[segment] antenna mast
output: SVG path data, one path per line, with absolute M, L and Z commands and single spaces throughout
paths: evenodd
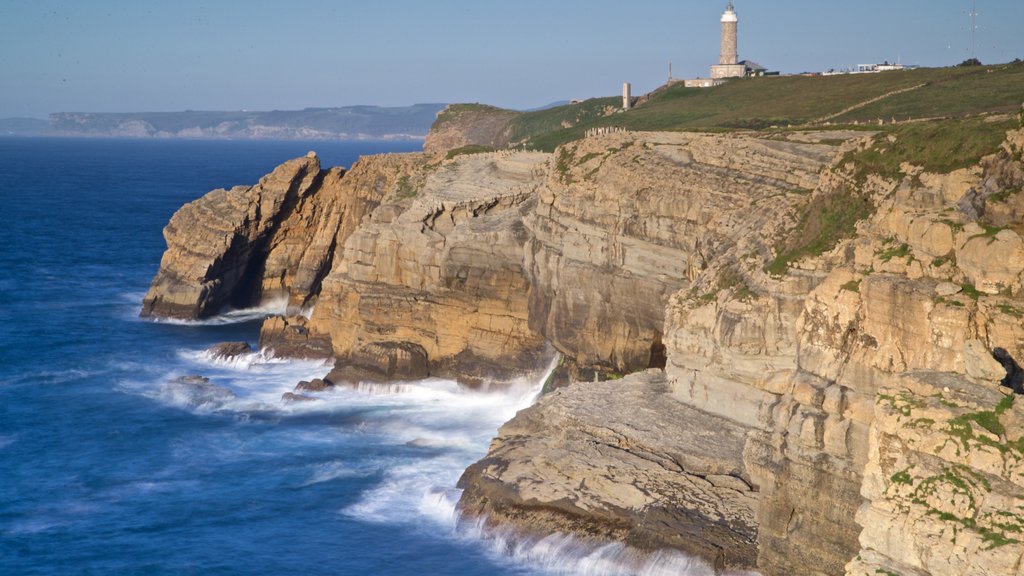
M 972 0 L 972 9 L 970 13 L 971 19 L 972 20 L 971 27 L 971 58 L 974 59 L 976 58 L 975 50 L 976 46 L 975 37 L 977 27 L 976 24 L 977 11 L 976 10 L 976 0 Z

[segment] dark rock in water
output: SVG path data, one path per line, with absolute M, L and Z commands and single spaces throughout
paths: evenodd
M 275 354 L 280 357 L 299 358 L 330 358 L 333 354 L 329 336 L 318 334 L 309 330 L 306 317 L 301 316 L 273 316 L 266 319 L 262 325 L 259 339 L 259 343 L 262 348 L 273 349 Z
M 197 375 L 189 375 L 174 379 L 165 385 L 165 392 L 171 395 L 174 399 L 179 401 L 184 400 L 187 405 L 191 407 L 205 406 L 210 407 L 218 407 L 236 398 L 235 393 L 230 389 L 210 383 L 209 378 Z
M 287 392 L 282 395 L 282 401 L 287 402 L 309 402 L 316 401 L 319 399 L 308 396 Z
M 426 350 L 422 346 L 407 342 L 380 342 L 365 345 L 356 350 L 349 359 L 353 365 L 372 371 L 376 371 L 382 374 L 387 380 L 416 380 L 425 378 L 429 376 Z
M 311 381 L 301 381 L 295 386 L 294 391 L 319 392 L 330 389 L 333 385 L 329 382 L 322 379 L 314 379 Z
M 224 342 L 212 346 L 206 350 L 213 358 L 223 359 L 229 359 L 252 352 L 252 347 L 246 342 Z
M 378 342 L 365 345 L 356 350 L 348 360 L 337 364 L 324 380 L 331 385 L 344 384 L 355 384 L 361 382 L 386 382 L 394 380 L 418 380 L 426 378 L 430 375 L 426 350 L 421 346 L 407 342 Z

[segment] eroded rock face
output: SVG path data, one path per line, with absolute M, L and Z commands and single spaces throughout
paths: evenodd
M 1024 410 L 1019 402 L 989 386 L 973 384 L 949 373 L 917 373 L 893 381 L 894 386 L 880 391 L 875 404 L 869 455 L 861 491 L 866 503 L 857 513 L 857 523 L 864 527 L 859 537 L 862 548 L 845 569 L 849 576 L 865 576 L 885 572 L 931 576 L 1021 574 L 1024 547 L 1019 538 L 1024 525 L 1024 459 Z
M 624 373 L 656 365 L 662 344 L 665 307 L 670 296 L 699 276 L 709 265 L 742 245 L 755 249 L 755 234 L 771 235 L 808 190 L 817 186 L 818 172 L 832 151 L 828 146 L 727 136 L 651 133 L 626 133 L 582 140 L 559 149 L 537 205 L 526 221 L 531 236 L 527 246 L 526 263 L 531 282 L 530 315 L 532 326 L 580 365 L 582 370 Z
M 224 342 L 212 346 L 207 349 L 207 353 L 214 358 L 223 359 L 232 359 L 252 352 L 251 346 L 246 342 Z
M 326 176 L 321 174 L 318 157 L 313 155 L 285 162 L 255 186 L 216 190 L 178 210 L 163 232 L 168 248 L 162 259 L 160 268 L 143 303 L 142 315 L 192 319 L 212 316 L 228 303 L 240 306 L 254 305 L 260 298 L 268 255 L 273 249 L 272 243 L 280 228 L 300 211 L 302 200 L 321 189 Z M 270 273 L 280 266 L 271 266 Z
M 503 147 L 508 143 L 507 126 L 519 113 L 484 105 L 453 105 L 440 112 L 424 143 L 424 151 L 428 153 L 443 153 L 450 150 L 471 145 L 483 146 L 493 148 Z
M 488 522 L 512 525 L 531 532 L 558 532 L 619 540 L 640 549 L 677 548 L 708 559 L 719 567 L 752 568 L 757 560 L 756 494 L 742 471 L 742 452 L 746 429 L 734 423 L 693 409 L 673 399 L 663 371 L 653 370 L 618 380 L 564 388 L 542 397 L 538 404 L 521 412 L 502 427 L 488 457 L 469 468 L 459 483 L 465 490 L 460 505 L 467 514 L 487 514 Z
M 313 154 L 284 163 L 254 186 L 214 191 L 180 208 L 163 232 L 168 246 L 144 303 L 141 315 L 193 319 L 214 315 L 224 306 L 246 307 L 273 300 L 283 300 L 292 313 L 314 305 L 323 279 L 333 266 L 336 251 L 371 210 L 404 181 L 408 183 L 426 160 L 419 154 L 393 154 L 362 158 L 348 174 L 342 167 L 321 171 L 319 159 Z
M 778 509 L 800 490 L 844 496 L 849 519 L 859 503 L 859 477 L 851 472 L 837 482 L 830 470 L 821 472 L 819 458 L 789 462 L 772 445 L 771 407 L 779 402 L 775 393 L 790 389 L 797 362 L 797 319 L 803 310 L 800 295 L 821 280 L 812 274 L 776 283 L 761 271 L 768 244 L 818 184 L 819 172 L 834 150 L 814 143 L 765 141 L 742 137 L 626 133 L 588 139 L 556 154 L 553 170 L 527 223 L 533 233 L 526 255 L 531 277 L 531 320 L 566 356 L 596 372 L 629 371 L 648 366 L 659 344 L 668 349 L 665 373 L 562 388 L 503 428 L 488 457 L 464 476 L 463 510 L 526 529 L 561 530 L 583 535 L 620 537 L 639 547 L 673 546 L 722 565 L 748 569 L 758 565 L 759 535 L 766 522 L 786 523 L 762 509 L 768 482 L 793 482 L 794 491 L 777 493 Z M 856 545 L 857 528 L 851 521 L 831 565 L 840 570 Z M 757 297 L 769 283 L 780 297 Z M 807 521 L 807 538 L 816 525 Z
M 181 211 L 168 227 L 169 251 L 147 302 L 148 313 L 200 317 L 227 302 L 256 301 L 241 278 L 258 278 L 254 294 L 286 296 L 294 311 L 316 303 L 310 319 L 295 314 L 266 321 L 260 345 L 338 359 L 333 375 L 298 388 L 312 393 L 342 383 L 448 375 L 473 383 L 540 365 L 548 341 L 567 358 L 561 371 L 586 382 L 559 389 L 503 427 L 488 456 L 464 475 L 462 511 L 512 528 L 624 540 L 640 548 L 674 547 L 695 553 L 720 567 L 753 567 L 770 575 L 1018 573 L 1024 553 L 1021 465 L 1024 422 L 1005 378 L 1024 357 L 1021 240 L 1021 160 L 1024 131 L 1016 131 L 998 156 L 945 176 L 906 166 L 903 181 L 858 180 L 836 161 L 855 141 L 836 147 L 807 132 L 788 140 L 747 136 L 621 133 L 585 139 L 550 155 L 506 153 L 460 156 L 447 162 L 415 155 L 365 159 L 335 181 L 308 158 L 290 162 L 253 188 L 216 192 Z M 783 239 L 806 233 L 805 207 L 855 186 L 875 212 L 831 251 L 794 260 L 781 275 L 766 272 Z M 186 221 L 207 248 L 186 250 Z M 618 379 L 621 372 L 664 367 Z
M 547 154 L 503 153 L 462 156 L 445 163 L 428 176 L 413 198 L 382 204 L 345 244 L 335 268 L 324 281 L 322 298 L 311 319 L 312 329 L 329 335 L 338 360 L 358 364 L 361 351 L 374 344 L 403 343 L 423 348 L 432 375 L 450 375 L 473 385 L 488 377 L 508 378 L 543 365 L 544 340 L 529 329 L 527 299 L 529 284 L 522 267 L 522 251 L 528 235 L 522 223 L 523 213 L 530 209 L 535 188 L 543 173 Z
M 857 185 L 877 210 L 850 239 L 829 252 L 793 262 L 785 276 L 773 277 L 763 271 L 775 248 L 766 242 L 791 232 L 801 203 L 797 189 L 760 204 L 755 196 L 731 222 L 726 207 L 694 219 L 701 224 L 680 240 L 671 276 L 688 279 L 671 287 L 661 332 L 668 359 L 658 390 L 631 395 L 632 386 L 652 386 L 651 375 L 561 389 L 502 429 L 488 456 L 465 475 L 464 509 L 512 526 L 626 539 L 643 546 L 636 511 L 657 505 L 631 489 L 648 485 L 651 462 L 676 462 L 680 449 L 714 462 L 747 485 L 742 503 L 718 496 L 709 508 L 685 465 L 671 476 L 671 500 L 709 525 L 723 526 L 723 518 L 743 518 L 744 534 L 755 534 L 757 569 L 766 575 L 1018 573 L 1024 548 L 1016 532 L 1022 525 L 1019 438 L 1024 438 L 1024 427 L 1006 387 L 1007 368 L 1024 356 L 1015 226 L 994 230 L 990 219 L 1013 209 L 990 210 L 993 202 L 1015 205 L 998 186 L 999 178 L 1014 183 L 1020 158 L 1003 158 L 948 175 L 928 175 L 907 167 L 921 182 L 890 182 L 873 176 L 858 184 L 837 164 L 822 172 L 808 199 Z M 631 357 L 609 345 L 628 338 L 587 336 L 594 325 L 615 326 L 616 276 L 643 256 L 660 254 L 660 243 L 616 261 L 624 217 L 639 212 L 645 230 L 656 229 L 657 217 L 628 201 L 632 187 L 622 184 L 606 203 L 595 191 L 616 178 L 598 163 L 622 152 L 598 150 L 600 143 L 584 141 L 558 165 L 541 193 L 537 216 L 526 220 L 534 233 L 527 256 L 532 276 L 531 319 L 563 351 L 597 365 L 604 359 Z M 685 434 L 692 424 L 708 433 L 725 430 L 729 448 L 702 438 L 652 443 L 636 421 L 662 422 L 664 435 Z M 726 535 L 708 530 L 681 546 L 712 560 L 736 543 Z M 681 183 L 708 168 L 689 161 L 664 168 L 663 180 Z M 640 153 L 635 170 L 617 181 L 641 183 L 653 171 Z M 670 230 L 687 228 L 695 211 L 679 203 Z M 578 208 L 579 220 L 564 215 L 576 193 L 602 209 Z M 606 396 L 614 385 L 628 408 L 610 406 Z M 989 263 L 980 248 L 998 244 L 1000 258 Z M 653 336 L 634 345 L 634 368 Z M 675 422 L 649 415 L 670 405 Z M 733 167 L 732 178 L 743 179 L 753 168 Z M 628 460 L 636 452 L 645 453 L 645 466 Z M 683 527 L 672 522 L 665 544 Z M 713 191 L 699 205 L 716 205 Z M 636 287 L 631 291 L 650 299 L 651 292 Z M 591 266 L 605 275 L 577 273 Z M 639 273 L 627 281 L 651 282 Z M 584 277 L 582 289 L 568 278 Z M 675 196 L 654 203 L 684 202 Z

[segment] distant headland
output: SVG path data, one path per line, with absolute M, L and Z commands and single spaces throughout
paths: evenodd
M 153 138 L 309 140 L 421 140 L 426 136 L 438 113 L 444 108 L 445 104 L 416 104 L 405 107 L 356 106 L 306 109 L 294 111 L 207 111 L 106 113 L 58 112 L 49 115 L 49 122 L 39 119 L 0 119 L 0 134 L 11 135 Z

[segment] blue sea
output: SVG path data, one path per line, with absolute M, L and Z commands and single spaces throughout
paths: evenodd
M 340 143 L 0 138 L 0 575 L 350 575 L 673 574 L 690 573 L 686 559 L 668 554 L 630 567 L 617 546 L 588 548 L 561 536 L 528 541 L 483 534 L 478 527 L 456 521 L 456 482 L 465 467 L 483 456 L 499 425 L 535 400 L 540 382 L 523 382 L 502 393 L 473 392 L 443 380 L 328 393 L 321 402 L 285 404 L 279 398 L 300 380 L 322 376 L 329 368 L 321 362 L 283 360 L 258 352 L 225 363 L 203 353 L 216 342 L 242 340 L 255 344 L 264 310 L 233 311 L 201 323 L 157 322 L 138 319 L 140 304 L 165 247 L 160 231 L 177 208 L 212 189 L 253 183 L 283 161 L 316 149 L 325 166 L 350 165 L 362 154 L 417 150 L 419 143 Z M 233 398 L 214 400 L 192 397 L 172 380 L 198 374 L 235 393 Z

